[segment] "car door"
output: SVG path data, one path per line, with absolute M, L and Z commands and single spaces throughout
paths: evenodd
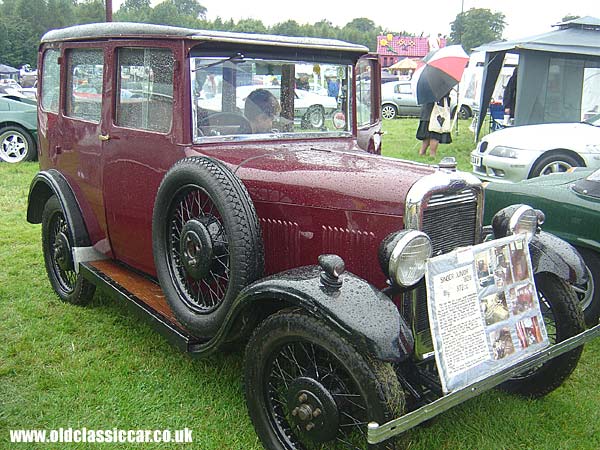
M 405 116 L 419 116 L 421 107 L 417 104 L 416 97 L 413 91 L 412 86 L 410 82 L 400 83 L 396 86 L 396 88 L 400 115 Z
M 116 43 L 110 54 L 111 73 L 114 78 L 110 82 L 113 92 L 106 123 L 102 131 L 104 141 L 103 160 L 104 171 L 103 190 L 106 207 L 106 215 L 112 248 L 116 258 L 133 267 L 148 273 L 154 273 L 152 246 L 152 215 L 156 193 L 166 170 L 177 160 L 184 156 L 183 148 L 177 145 L 174 135 L 183 128 L 181 123 L 174 122 L 174 74 L 175 64 L 174 51 L 168 42 L 162 46 L 158 43 L 150 47 L 141 43 L 137 45 L 133 43 L 121 46 Z
M 59 65 L 61 77 L 60 89 L 52 84 L 50 75 L 45 81 L 46 85 L 42 85 L 42 100 L 40 119 L 40 140 L 43 151 L 43 158 L 47 158 L 48 166 L 57 168 L 66 178 L 74 192 L 86 220 L 86 225 L 91 241 L 98 244 L 100 251 L 110 248 L 103 240 L 107 237 L 103 198 L 101 191 L 102 169 L 100 162 L 102 143 L 99 137 L 101 133 L 103 98 L 103 85 L 105 64 L 104 49 L 101 43 L 74 43 L 63 44 L 61 53 L 57 60 L 53 49 L 48 51 L 49 60 L 44 60 L 49 66 L 44 66 L 44 77 L 52 72 L 52 66 Z

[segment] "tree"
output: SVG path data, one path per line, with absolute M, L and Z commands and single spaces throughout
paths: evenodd
M 151 11 L 150 0 L 125 0 L 125 1 L 114 15 L 114 21 L 135 22 L 150 22 Z
M 367 47 L 371 50 L 375 50 L 377 43 L 377 37 L 380 31 L 380 28 L 376 26 L 374 22 L 367 18 L 356 18 L 346 24 L 342 29 L 340 35 L 341 39 L 354 43 L 363 45 Z
M 267 29 L 261 20 L 248 18 L 239 20 L 237 24 L 232 28 L 231 27 L 232 31 L 251 33 L 263 33 L 263 34 L 267 33 Z
M 465 12 L 459 13 L 456 17 L 455 21 L 451 23 L 450 43 L 455 44 L 461 44 L 467 52 L 480 45 L 501 39 L 506 23 L 504 14 L 481 8 L 472 8 Z

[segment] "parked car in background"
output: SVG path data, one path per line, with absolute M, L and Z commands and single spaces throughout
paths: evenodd
M 410 81 L 396 81 L 383 84 L 381 89 L 382 109 L 382 117 L 385 119 L 393 119 L 399 116 L 419 116 L 421 107 L 418 103 Z M 459 118 L 464 119 L 471 117 L 472 111 L 468 105 L 462 105 L 459 114 Z M 455 91 L 451 92 L 451 111 L 454 116 L 457 104 Z
M 586 322 L 589 326 L 597 324 L 600 313 L 600 226 L 600 169 L 577 168 L 571 172 L 536 178 L 516 183 L 488 183 L 485 187 L 486 198 L 484 223 L 490 224 L 494 213 L 508 205 L 522 203 L 543 211 L 547 217 L 543 226 L 545 231 L 555 234 L 576 247 L 587 265 L 589 278 L 586 284 L 575 287 L 581 300 Z
M 331 118 L 332 114 L 338 107 L 336 98 L 296 88 L 294 91 L 295 95 L 294 102 L 294 122 L 296 122 L 304 129 L 319 129 L 324 127 L 326 118 Z M 280 86 L 274 85 L 248 85 L 239 87 L 236 91 L 236 107 L 239 113 L 243 113 L 246 99 L 250 93 L 258 89 L 269 90 L 280 102 Z M 203 97 L 198 100 L 198 106 L 211 111 L 219 111 L 222 103 L 222 95 L 218 93 L 213 96 Z
M 587 167 L 596 168 L 600 167 L 600 114 L 596 114 L 582 123 L 557 123 L 508 127 L 489 134 L 482 139 L 477 147 L 471 154 L 471 163 L 475 174 L 483 180 L 503 182 L 514 182 L 558 172 L 564 172 L 573 167 Z
M 31 87 L 25 87 L 21 88 L 21 94 L 26 97 L 32 99 L 37 99 L 37 80 L 36 80 Z
M 0 97 L 0 160 L 11 163 L 17 163 L 23 161 L 31 161 L 36 159 L 37 155 L 37 113 L 36 102 L 20 96 L 5 95 Z

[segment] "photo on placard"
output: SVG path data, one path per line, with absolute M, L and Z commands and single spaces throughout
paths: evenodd
M 523 349 L 535 344 L 542 342 L 543 338 L 537 315 L 532 317 L 529 317 L 517 322 L 516 327 L 517 336 L 520 344 Z
M 527 311 L 531 310 L 534 306 L 534 300 L 533 289 L 532 285 L 530 283 L 510 289 L 515 291 L 516 295 L 514 299 L 511 303 L 512 307 L 511 311 L 513 315 L 518 315 L 522 314 Z
M 503 291 L 481 298 L 481 307 L 486 324 L 489 326 L 509 318 L 509 312 L 505 294 Z
M 495 262 L 493 270 L 495 282 L 498 288 L 503 288 L 513 283 L 513 279 L 509 262 L 509 250 L 508 245 L 506 245 L 495 249 Z
M 490 266 L 491 262 L 490 257 L 490 248 L 475 255 L 475 264 L 477 276 L 480 287 L 485 287 L 490 286 L 494 284 L 494 278 L 493 273 Z
M 511 242 L 509 246 L 510 250 L 510 257 L 512 268 L 514 283 L 525 280 L 529 278 L 529 272 L 526 255 L 525 249 L 523 246 L 525 241 L 520 241 Z
M 502 328 L 492 331 L 489 335 L 490 340 L 492 348 L 492 355 L 493 359 L 498 360 L 506 357 L 515 352 L 515 350 L 510 331 L 508 327 L 502 327 Z

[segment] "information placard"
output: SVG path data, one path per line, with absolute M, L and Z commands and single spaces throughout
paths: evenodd
M 474 383 L 518 362 L 549 344 L 535 288 L 531 263 L 525 236 L 517 235 L 456 250 L 429 260 L 426 274 L 429 317 L 437 365 L 444 392 L 448 393 Z

